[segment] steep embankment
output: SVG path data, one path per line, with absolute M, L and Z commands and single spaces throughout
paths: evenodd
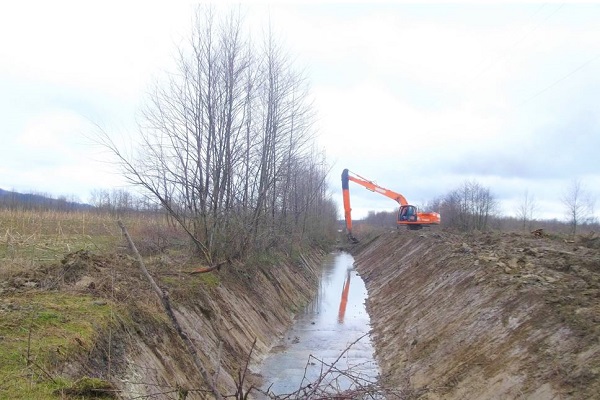
M 480 234 L 466 237 L 440 232 L 395 232 L 381 236 L 360 250 L 356 258 L 356 265 L 370 292 L 367 306 L 372 322 L 376 352 L 385 384 L 405 388 L 409 396 L 426 399 L 513 398 L 551 399 L 556 398 L 597 398 L 600 385 L 600 238 L 582 237 L 575 243 L 558 238 L 539 238 L 517 234 Z
M 33 269 L 13 275 L 2 286 L 3 297 L 0 312 L 7 323 L 0 324 L 7 336 L 0 337 L 4 344 L 12 346 L 6 359 L 14 359 L 14 368 L 3 369 L 2 389 L 11 395 L 7 398 L 52 398 L 41 384 L 57 388 L 54 393 L 60 398 L 69 393 L 87 394 L 79 389 L 69 389 L 70 383 L 82 378 L 100 378 L 105 382 L 100 385 L 121 398 L 177 398 L 187 392 L 187 399 L 213 398 L 196 368 L 183 342 L 172 327 L 157 297 L 131 257 L 119 254 L 102 255 L 81 251 L 67 256 L 61 264 Z M 229 265 L 211 273 L 191 274 L 193 267 L 185 266 L 165 256 L 146 259 L 148 269 L 160 287 L 167 291 L 179 323 L 194 344 L 202 364 L 214 380 L 223 396 L 235 393 L 239 370 L 244 371 L 251 349 L 254 362 L 264 355 L 289 325 L 294 313 L 304 307 L 316 289 L 317 267 L 323 254 L 315 252 L 294 262 L 288 261 L 263 260 L 255 265 Z M 36 362 L 33 374 L 41 372 L 35 393 L 18 385 L 25 355 Z M 72 303 L 80 304 L 78 314 L 72 313 L 73 305 L 68 308 L 64 298 L 73 299 Z M 253 376 L 246 376 L 245 387 L 252 383 Z M 68 321 L 80 321 L 76 331 Z

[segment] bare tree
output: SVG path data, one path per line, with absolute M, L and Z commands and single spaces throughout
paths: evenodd
M 594 199 L 579 179 L 573 179 L 565 190 L 561 199 L 562 202 L 566 209 L 567 220 L 571 228 L 571 234 L 576 234 L 578 227 L 583 224 L 594 222 Z
M 306 232 L 306 221 L 326 208 L 314 209 L 314 205 L 329 201 L 324 186 L 326 171 L 312 154 L 312 108 L 308 101 L 308 88 L 304 77 L 294 69 L 290 60 L 269 31 L 262 46 L 256 46 L 244 37 L 239 10 L 219 17 L 209 8 L 199 8 L 193 33 L 187 45 L 179 49 L 176 71 L 169 75 L 167 81 L 157 83 L 153 89 L 141 123 L 141 142 L 136 156 L 129 157 L 105 134 L 102 141 L 117 157 L 127 178 L 153 196 L 190 237 L 195 247 L 212 266 L 217 260 L 236 258 L 253 251 L 284 245 L 298 232 Z M 306 200 L 295 215 L 291 212 L 299 197 Z M 335 230 L 335 211 L 322 220 L 330 221 Z
M 380 211 L 378 212 L 374 211 L 369 211 L 367 217 L 364 218 L 364 223 L 368 224 L 372 226 L 389 228 L 393 228 L 397 227 L 397 211 Z
M 537 203 L 534 196 L 530 194 L 528 190 L 526 190 L 517 209 L 517 217 L 522 223 L 523 229 L 532 229 L 532 222 L 534 218 L 534 214 L 537 209 Z
M 440 206 L 441 212 L 443 216 L 444 225 L 466 231 L 480 230 L 482 231 L 488 229 L 488 225 L 492 216 L 496 214 L 497 210 L 497 203 L 489 188 L 484 187 L 475 181 L 465 181 L 460 187 L 452 191 L 445 196 Z
M 114 189 L 110 190 L 106 189 L 93 189 L 90 194 L 89 202 L 100 211 L 106 211 L 116 215 L 118 214 L 122 215 L 137 209 L 141 209 L 140 204 L 140 200 L 132 193 L 124 189 Z

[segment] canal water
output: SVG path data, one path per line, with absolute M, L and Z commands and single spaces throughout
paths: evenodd
M 266 358 L 261 368 L 264 384 L 262 390 L 269 390 L 277 396 L 292 393 L 316 380 L 333 365 L 332 372 L 325 377 L 324 383 L 342 390 L 351 389 L 353 381 L 359 381 L 362 385 L 375 381 L 379 371 L 373 356 L 374 351 L 368 333 L 370 329 L 370 320 L 365 308 L 367 292 L 363 281 L 353 268 L 354 259 L 350 254 L 343 252 L 331 253 L 324 261 L 319 291 L 316 297 L 296 319 L 294 324 Z M 347 378 L 346 373 L 352 374 L 353 378 Z

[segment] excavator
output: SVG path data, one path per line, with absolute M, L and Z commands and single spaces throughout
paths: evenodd
M 418 211 L 417 207 L 408 203 L 405 197 L 401 194 L 388 189 L 384 188 L 369 180 L 349 171 L 348 169 L 344 169 L 341 176 L 342 180 L 343 201 L 348 240 L 357 244 L 358 240 L 352 235 L 352 226 L 349 187 L 349 181 L 354 182 L 373 192 L 376 192 L 394 200 L 400 204 L 397 221 L 398 226 L 405 226 L 410 230 L 418 230 L 433 225 L 439 225 L 441 220 L 440 214 L 436 212 L 422 212 Z
M 347 305 L 350 286 L 352 269 L 348 269 L 347 274 L 345 278 L 343 286 L 342 293 L 338 315 L 338 323 L 343 325 L 345 316 Z

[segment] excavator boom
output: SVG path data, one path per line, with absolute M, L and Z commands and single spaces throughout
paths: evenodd
M 355 176 L 350 175 L 348 169 L 345 169 L 342 174 L 342 182 L 344 182 L 344 176 L 346 176 L 346 180 L 355 182 L 360 185 L 373 192 L 376 192 L 398 202 L 401 206 L 408 205 L 406 198 L 401 194 L 388 189 L 382 187 L 376 184 L 375 183 L 357 175 Z
M 380 186 L 375 183 L 356 174 L 350 175 L 349 169 L 344 169 L 342 173 L 342 184 L 343 200 L 347 233 L 349 239 L 353 242 L 359 242 L 352 234 L 352 225 L 349 186 L 349 181 L 354 182 L 364 187 L 368 190 L 381 194 L 397 202 L 400 206 L 397 223 L 408 227 L 408 229 L 417 230 L 425 226 L 439 224 L 441 219 L 439 213 L 435 212 L 423 213 L 425 212 L 419 212 L 415 206 L 409 204 L 403 195 Z

